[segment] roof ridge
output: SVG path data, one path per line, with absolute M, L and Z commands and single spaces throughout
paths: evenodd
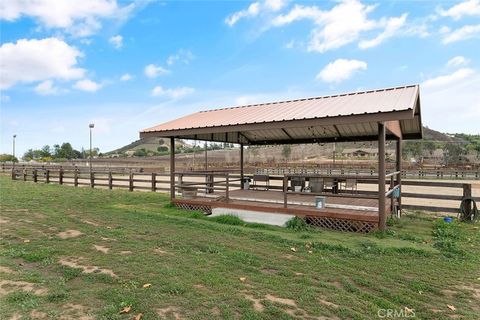
M 233 106 L 221 108 L 217 108 L 208 110 L 202 110 L 197 113 L 204 113 L 223 110 L 228 110 L 242 108 L 248 108 L 252 107 L 287 103 L 300 101 L 324 99 L 342 96 L 354 95 L 371 93 L 385 91 L 409 88 L 412 87 L 419 87 L 419 84 L 412 84 L 408 85 L 393 87 L 389 87 L 377 89 L 373 89 L 361 91 L 351 92 L 342 93 L 329 95 L 304 98 L 292 99 L 288 100 L 276 101 L 262 103 L 243 105 L 237 106 Z

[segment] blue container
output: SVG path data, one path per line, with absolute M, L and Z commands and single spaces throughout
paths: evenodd
M 451 217 L 444 217 L 444 222 L 449 223 L 451 223 L 453 220 L 453 218 Z

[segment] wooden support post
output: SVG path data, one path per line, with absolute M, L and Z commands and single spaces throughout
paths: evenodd
M 171 136 L 170 141 L 170 198 L 173 199 L 175 198 L 175 138 Z
M 47 169 L 45 173 L 45 181 L 46 183 L 50 183 L 50 170 Z
M 472 188 L 471 184 L 463 184 L 463 199 L 471 199 L 472 195 Z M 464 211 L 465 216 L 470 216 L 471 214 L 471 200 L 466 200 L 465 207 L 465 213 Z
M 111 191 L 113 188 L 113 176 L 111 171 L 109 171 L 108 176 L 108 187 Z
M 23 180 L 26 181 L 27 181 L 27 170 L 25 167 L 23 170 Z
M 229 189 L 230 185 L 229 178 L 229 174 L 227 171 L 226 176 L 226 197 L 225 195 L 226 199 L 225 198 L 226 202 L 229 202 Z
M 37 182 L 37 169 L 33 169 L 33 182 Z
M 78 187 L 78 179 L 79 171 L 76 167 L 74 170 L 74 186 L 77 187 Z
M 241 187 L 242 191 L 244 188 L 244 145 L 242 144 L 240 144 L 240 171 Z
M 16 180 L 16 172 L 14 168 L 12 168 L 11 173 L 11 178 L 12 180 Z
M 393 214 L 394 206 L 394 196 L 392 193 L 390 196 L 390 209 Z M 394 177 L 393 174 L 390 178 L 390 190 L 394 188 L 395 184 L 394 183 Z
M 95 182 L 95 175 L 93 171 L 90 171 L 90 187 L 93 188 L 94 188 Z
M 151 176 L 151 190 L 152 192 L 156 192 L 156 173 L 152 173 Z
M 134 182 L 133 180 L 134 176 L 133 172 L 130 172 L 129 177 L 129 191 L 133 191 L 134 189 Z
M 386 203 L 385 190 L 386 179 L 385 162 L 385 144 L 386 136 L 384 122 L 378 124 L 378 154 L 379 160 L 378 169 L 378 200 L 379 224 L 379 228 L 382 232 L 386 230 L 386 212 L 385 207 Z
M 398 171 L 401 173 L 397 175 L 397 183 L 396 183 L 399 187 L 399 196 L 397 200 L 398 204 L 398 216 L 401 217 L 402 209 L 402 139 L 398 139 L 396 143 L 396 171 Z
M 59 184 L 62 185 L 63 183 L 63 170 L 64 169 L 60 168 L 59 173 Z
M 284 208 L 287 208 L 287 200 L 288 184 L 288 177 L 286 176 L 284 176 L 283 181 L 283 185 L 284 201 Z
M 209 170 L 208 169 L 208 151 L 207 153 L 208 149 L 207 151 L 208 145 L 207 147 L 207 142 L 205 142 L 205 171 Z

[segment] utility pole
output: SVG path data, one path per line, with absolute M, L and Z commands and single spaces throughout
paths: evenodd
M 15 140 L 17 136 L 15 133 L 13 136 L 13 143 L 12 148 L 13 148 L 12 152 L 13 158 L 12 157 L 13 166 L 15 166 Z

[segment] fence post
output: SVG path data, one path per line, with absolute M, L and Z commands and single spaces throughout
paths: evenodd
M 463 184 L 463 199 L 471 199 L 472 195 L 472 193 L 471 184 Z M 470 216 L 471 212 L 471 200 L 466 200 L 465 210 L 465 216 Z
M 23 170 L 23 180 L 26 181 L 27 181 L 27 170 L 25 167 Z
M 226 178 L 226 202 L 229 202 L 229 184 L 230 186 L 229 178 L 229 174 L 227 171 Z
M 111 191 L 113 188 L 113 178 L 112 173 L 113 172 L 109 171 L 108 176 L 108 186 Z
M 156 192 L 156 173 L 152 173 L 151 178 L 151 190 L 152 192 Z
M 93 188 L 94 188 L 95 184 L 95 174 L 92 170 L 90 173 L 90 187 Z
M 62 185 L 63 183 L 63 175 L 64 173 L 62 168 L 60 168 L 59 173 L 59 184 Z
M 74 170 L 74 186 L 77 187 L 78 185 L 78 170 L 76 167 Z
M 288 184 L 288 176 L 284 176 L 283 181 L 283 185 L 284 201 L 284 208 L 287 208 L 287 200 Z
M 12 168 L 11 173 L 11 178 L 12 180 L 16 180 L 16 172 L 14 168 Z
M 45 181 L 46 183 L 50 183 L 50 170 L 47 169 L 45 173 Z
M 133 191 L 134 190 L 133 177 L 134 177 L 132 172 L 130 172 L 129 177 L 129 191 Z
M 37 169 L 33 169 L 33 182 L 35 182 L 36 184 L 37 180 Z

